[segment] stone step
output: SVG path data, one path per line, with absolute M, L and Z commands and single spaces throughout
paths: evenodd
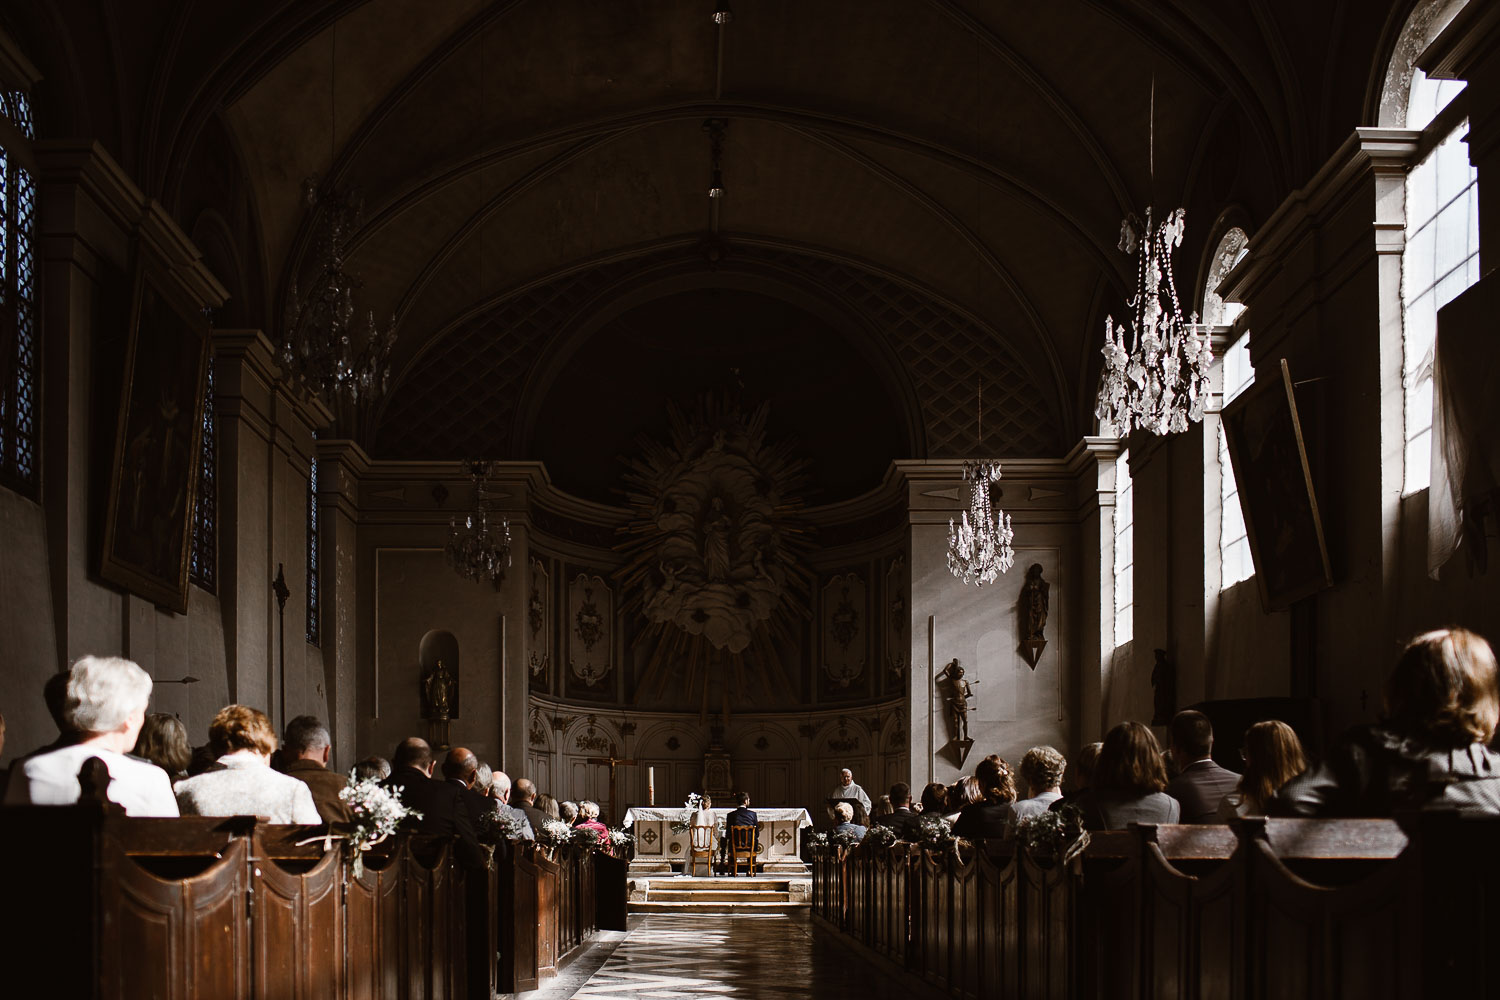
M 802 902 L 665 902 L 648 901 L 628 903 L 628 910 L 632 913 L 699 913 L 770 914 L 801 914 L 810 910 L 810 903 Z
M 649 883 L 654 892 L 657 888 L 678 891 L 747 891 L 768 890 L 786 892 L 791 890 L 791 880 L 787 879 L 753 878 L 664 876 L 660 878 L 646 878 L 637 880 Z
M 648 901 L 655 902 L 791 902 L 790 892 L 785 891 L 759 890 L 725 891 L 700 890 L 696 891 L 684 891 L 672 889 L 657 889 L 653 887 L 648 893 Z

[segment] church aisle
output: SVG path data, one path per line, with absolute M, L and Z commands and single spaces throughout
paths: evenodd
M 694 998 L 797 998 L 881 1000 L 910 995 L 835 943 L 816 933 L 808 921 L 784 915 L 652 915 L 638 918 L 604 964 L 571 997 L 594 1000 L 670 997 L 679 1000 Z

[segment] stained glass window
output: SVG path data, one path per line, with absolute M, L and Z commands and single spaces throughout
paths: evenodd
M 33 497 L 37 494 L 40 426 L 38 403 L 40 349 L 38 333 L 35 240 L 36 183 L 33 175 L 22 163 L 27 158 L 0 144 L 0 258 L 0 482 Z M 0 93 L 0 112 L 26 140 L 35 137 L 28 95 L 19 90 Z
M 307 500 L 307 619 L 306 639 L 309 644 L 320 645 L 319 570 L 318 490 L 318 463 L 315 455 L 310 465 Z
M 212 356 L 210 356 L 208 369 L 202 426 L 199 477 L 193 515 L 189 571 L 189 581 L 213 593 L 216 586 L 217 535 L 216 530 L 216 445 L 214 415 L 214 369 Z

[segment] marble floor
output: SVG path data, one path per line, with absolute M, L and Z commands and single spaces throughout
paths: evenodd
M 525 995 L 530 1000 L 607 1000 L 615 998 L 662 1000 L 783 998 L 885 1000 L 912 995 L 802 918 L 784 915 L 698 915 L 650 914 L 631 918 L 629 931 L 600 940 L 573 966 L 539 992 Z

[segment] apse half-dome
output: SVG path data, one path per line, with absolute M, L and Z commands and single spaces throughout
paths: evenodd
M 574 495 L 619 505 L 623 458 L 637 452 L 642 438 L 661 440 L 668 430 L 668 403 L 687 404 L 704 394 L 734 393 L 750 406 L 769 402 L 769 441 L 795 440 L 796 453 L 810 462 L 808 502 L 815 505 L 849 498 L 876 488 L 892 460 L 915 454 L 903 403 L 888 390 L 892 374 L 880 371 L 853 339 L 858 332 L 842 330 L 800 305 L 760 292 L 735 288 L 702 288 L 673 292 L 629 308 L 598 326 L 555 366 L 555 375 L 540 393 L 526 423 L 522 457 L 544 461 L 555 484 Z

